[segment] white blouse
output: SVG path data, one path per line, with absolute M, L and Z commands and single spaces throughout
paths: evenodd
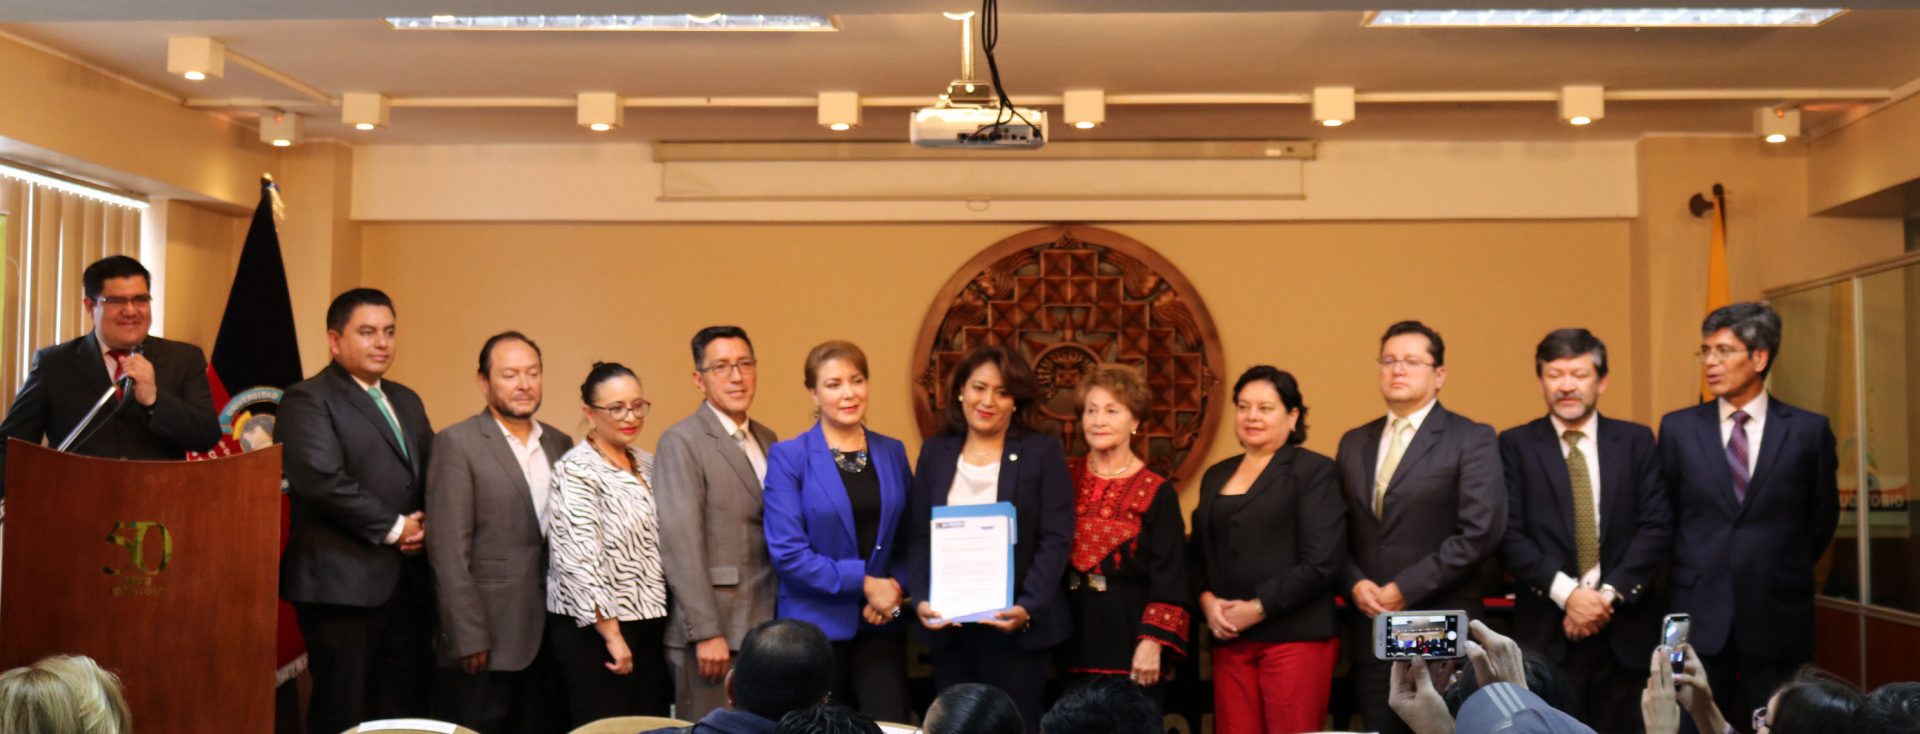
M 601 618 L 634 621 L 665 617 L 667 590 L 661 564 L 658 522 L 651 485 L 653 454 L 629 446 L 629 458 L 639 470 L 639 476 L 613 466 L 585 439 L 571 449 L 554 465 L 547 526 L 550 554 L 547 601 L 547 611 L 570 616 L 583 628 Z
M 983 466 L 975 466 L 960 458 L 957 463 L 957 469 L 947 497 L 946 505 L 973 505 L 990 504 L 998 501 L 997 485 L 1000 466 L 999 462 Z

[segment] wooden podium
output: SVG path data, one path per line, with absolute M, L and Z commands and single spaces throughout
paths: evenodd
M 116 461 L 67 454 L 12 439 L 8 445 L 5 530 L 0 575 L 0 668 L 16 667 L 53 654 L 86 654 L 122 678 L 137 731 L 161 734 L 214 731 L 271 732 L 274 723 L 275 641 L 281 465 L 279 446 L 222 459 L 190 462 Z

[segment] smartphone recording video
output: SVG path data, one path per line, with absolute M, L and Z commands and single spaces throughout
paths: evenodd
M 1449 611 L 1423 611 L 1382 613 L 1375 617 L 1375 658 L 1383 660 L 1412 659 L 1450 659 L 1463 657 L 1461 641 L 1469 623 L 1465 611 Z
M 1672 670 L 1675 674 L 1684 673 L 1685 651 L 1690 631 L 1690 615 L 1682 613 L 1665 615 L 1662 626 L 1662 647 L 1668 651 Z

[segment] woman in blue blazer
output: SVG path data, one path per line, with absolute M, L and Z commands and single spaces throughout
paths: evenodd
M 916 634 L 930 649 L 936 690 L 964 683 L 985 683 L 1002 689 L 1015 700 L 1027 732 L 1038 732 L 1052 649 L 1069 637 L 1073 628 L 1062 588 L 1075 531 L 1075 492 L 1058 438 L 1026 428 L 1037 409 L 1037 385 L 1024 360 L 997 346 L 975 348 L 952 369 L 945 408 L 946 430 L 923 444 L 902 535 L 908 558 L 908 588 L 915 600 Z M 928 603 L 931 512 L 936 506 L 1011 503 L 1016 510 L 1012 606 L 978 623 L 954 624 Z
M 835 667 L 831 688 L 833 700 L 854 706 L 877 721 L 908 722 L 903 625 L 893 623 L 904 601 L 899 580 L 904 562 L 894 543 L 912 479 L 903 443 L 864 428 L 867 405 L 867 359 L 859 347 L 844 341 L 830 341 L 813 348 L 806 361 L 805 383 L 818 407 L 819 423 L 796 438 L 774 444 L 768 454 L 763 523 L 768 548 L 778 580 L 777 616 L 807 621 L 821 628 L 833 642 Z

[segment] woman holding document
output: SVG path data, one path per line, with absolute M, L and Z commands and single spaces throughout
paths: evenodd
M 905 560 L 894 543 L 912 479 L 903 443 L 865 428 L 868 392 L 866 356 L 854 343 L 831 340 L 813 348 L 806 360 L 803 381 L 817 407 L 818 422 L 810 431 L 770 447 L 764 495 L 764 534 L 779 583 L 777 616 L 805 620 L 821 628 L 833 642 L 834 670 L 830 684 L 833 700 L 853 706 L 877 721 L 908 722 L 904 625 L 895 623 L 905 602 L 898 579 Z
M 948 384 L 944 431 L 922 446 L 903 532 L 908 556 L 908 591 L 915 601 L 916 633 L 931 652 L 936 691 L 964 683 L 985 683 L 1001 688 L 1014 699 L 1028 732 L 1038 731 L 1052 648 L 1070 636 L 1073 627 L 1062 596 L 1062 578 L 1073 543 L 1075 517 L 1072 483 L 1058 439 L 1026 429 L 1036 410 L 1037 384 L 1024 360 L 999 346 L 984 346 L 969 352 L 954 368 Z M 934 515 L 1002 502 L 1012 506 L 1011 605 L 972 616 L 972 610 L 941 610 L 942 574 L 995 574 L 991 554 L 962 557 L 958 552 L 933 569 Z

